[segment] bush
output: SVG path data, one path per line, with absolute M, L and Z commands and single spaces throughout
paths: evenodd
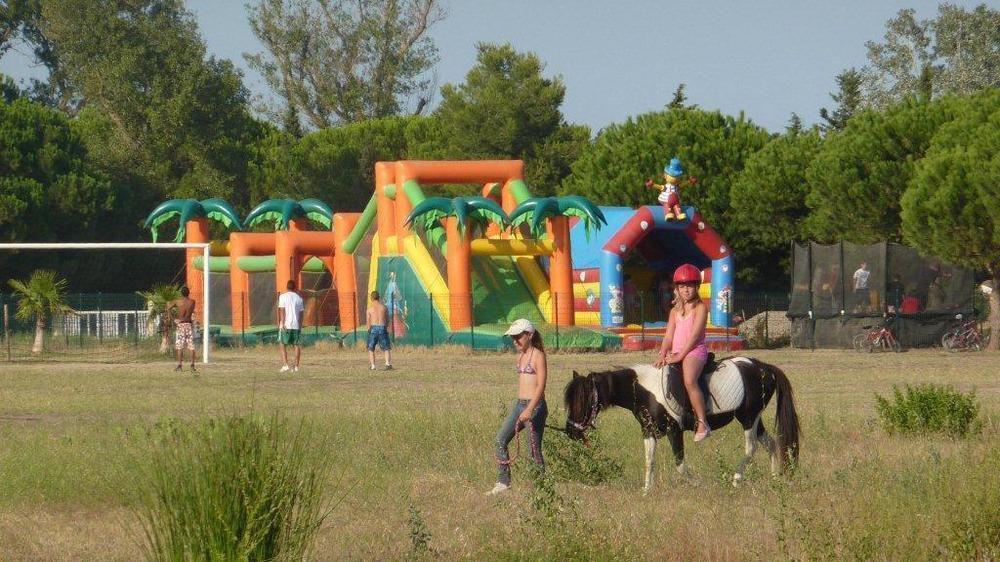
M 937 386 L 930 383 L 913 387 L 906 385 L 905 396 L 895 385 L 893 388 L 894 398 L 892 402 L 876 394 L 876 410 L 885 428 L 891 433 L 920 433 L 931 432 L 944 433 L 953 437 L 962 437 L 970 433 L 976 433 L 981 430 L 982 422 L 977 419 L 980 407 L 975 398 L 975 393 L 962 394 L 949 385 Z
M 559 481 L 574 481 L 589 485 L 596 485 L 619 479 L 624 475 L 622 465 L 607 456 L 598 433 L 594 431 L 588 435 L 590 446 L 585 446 L 583 442 L 570 439 L 565 434 L 553 432 L 551 439 L 547 435 L 543 444 L 547 474 Z
M 148 558 L 152 560 L 300 560 L 304 558 L 314 535 L 324 517 L 322 491 L 325 480 L 324 464 L 312 442 L 313 430 L 305 421 L 293 426 L 275 416 L 268 419 L 235 416 L 186 426 L 171 421 L 158 425 L 144 482 L 140 482 L 139 512 L 147 539 Z

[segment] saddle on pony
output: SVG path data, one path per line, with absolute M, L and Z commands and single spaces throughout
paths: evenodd
M 710 353 L 707 361 L 698 380 L 698 384 L 704 396 L 707 415 L 719 414 L 734 411 L 742 405 L 745 392 L 741 373 L 732 359 L 716 362 L 714 354 Z M 694 429 L 695 416 L 683 380 L 683 375 L 680 364 L 670 364 L 663 367 L 663 385 L 666 410 L 686 429 Z

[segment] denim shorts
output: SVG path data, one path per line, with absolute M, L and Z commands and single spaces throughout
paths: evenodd
M 383 351 L 391 349 L 391 347 L 387 330 L 385 326 L 370 326 L 368 331 L 367 348 L 370 351 L 374 351 L 377 344 Z

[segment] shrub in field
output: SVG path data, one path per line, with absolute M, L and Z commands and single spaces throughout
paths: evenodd
M 929 384 L 913 386 L 906 385 L 905 393 L 893 386 L 893 402 L 876 394 L 876 410 L 885 428 L 891 433 L 920 433 L 931 432 L 944 433 L 953 437 L 962 437 L 970 433 L 977 433 L 981 428 L 982 422 L 977 419 L 980 407 L 975 398 L 975 393 L 963 394 L 948 385 L 940 386 Z
M 558 480 L 575 481 L 589 485 L 595 485 L 621 478 L 623 471 L 621 464 L 608 457 L 604 452 L 597 431 L 589 433 L 590 446 L 585 446 L 583 442 L 570 439 L 564 434 L 552 432 L 550 438 L 547 433 L 543 445 L 547 471 L 549 475 Z
M 148 558 L 161 561 L 214 560 L 299 560 L 303 559 L 324 516 L 322 491 L 326 474 L 322 460 L 314 451 L 314 429 L 304 421 L 293 425 L 275 416 L 266 419 L 235 416 L 204 421 L 190 426 L 168 422 L 156 434 L 139 499 L 138 510 L 144 528 Z

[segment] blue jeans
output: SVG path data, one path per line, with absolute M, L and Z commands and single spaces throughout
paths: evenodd
M 529 449 L 532 458 L 539 468 L 544 471 L 544 460 L 542 454 L 542 439 L 548 412 L 546 402 L 544 399 L 539 402 L 527 427 L 522 427 L 519 438 L 521 450 Z M 519 399 L 514 402 L 510 412 L 497 433 L 495 438 L 496 458 L 501 461 L 509 460 L 508 445 L 515 435 L 515 427 L 518 418 L 530 401 L 529 400 Z M 511 484 L 511 473 L 509 464 L 498 463 L 498 474 L 497 481 L 507 485 Z

